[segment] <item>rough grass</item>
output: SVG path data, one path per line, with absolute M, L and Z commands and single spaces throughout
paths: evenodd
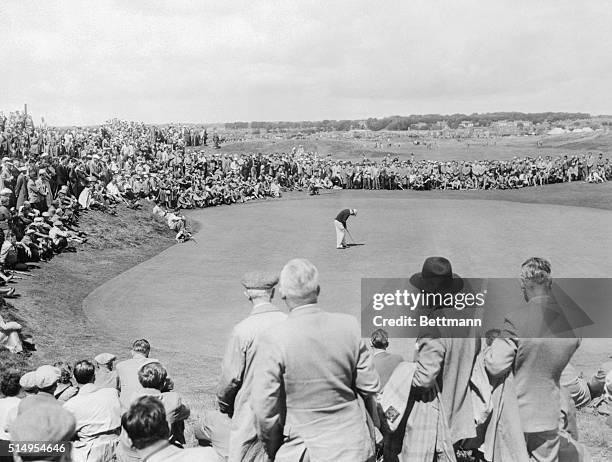
M 109 279 L 156 254 L 174 243 L 173 234 L 163 222 L 154 220 L 148 206 L 146 210 L 136 211 L 119 207 L 116 217 L 96 211 L 88 211 L 81 217 L 79 229 L 86 232 L 89 238 L 88 243 L 78 246 L 78 252 L 58 255 L 48 263 L 42 263 L 27 276 L 16 282 L 15 287 L 21 296 L 3 308 L 2 314 L 21 323 L 26 326 L 26 332 L 33 335 L 38 350 L 29 358 L 1 353 L 2 367 L 15 367 L 22 370 L 61 360 L 70 362 L 94 356 L 102 351 L 115 351 L 127 349 L 125 345 L 118 345 L 114 339 L 91 323 L 85 316 L 82 309 L 82 301 L 89 292 Z

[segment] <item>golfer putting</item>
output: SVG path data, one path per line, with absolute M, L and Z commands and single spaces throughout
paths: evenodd
M 346 242 L 346 238 L 347 232 L 350 235 L 347 228 L 347 221 L 350 216 L 357 216 L 357 209 L 342 209 L 337 216 L 334 221 L 336 232 L 336 249 L 345 249 L 349 247 Z

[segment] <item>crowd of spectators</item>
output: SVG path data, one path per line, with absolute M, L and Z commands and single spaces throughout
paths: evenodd
M 49 208 L 59 191 L 86 208 L 98 208 L 111 211 L 116 204 L 121 203 L 136 207 L 138 199 L 147 198 L 166 210 L 207 207 L 278 196 L 288 190 L 308 190 L 313 193 L 322 188 L 363 189 L 412 189 L 419 190 L 442 189 L 510 189 L 572 181 L 603 182 L 612 178 L 612 163 L 600 153 L 585 153 L 553 157 L 540 155 L 519 157 L 507 160 L 447 161 L 392 158 L 388 155 L 380 160 L 342 160 L 305 151 L 301 145 L 286 153 L 230 155 L 214 149 L 206 149 L 208 137 L 206 129 L 179 125 L 156 127 L 139 123 L 113 120 L 99 127 L 85 128 L 52 128 L 44 126 L 35 127 L 23 113 L 12 113 L 10 118 L 0 116 L 0 156 L 3 160 L 0 182 L 4 188 L 11 189 L 9 204 L 18 210 L 26 201 L 41 212 Z M 216 148 L 220 145 L 216 132 L 213 137 Z
M 595 404 L 601 413 L 610 415 L 612 400 L 612 363 L 606 362 L 588 382 L 576 374 L 570 362 L 581 340 L 547 322 L 547 314 L 557 303 L 551 292 L 551 267 L 545 259 L 533 257 L 521 266 L 521 286 L 528 305 L 507 315 L 500 335 L 492 336 L 473 331 L 463 337 L 436 335 L 428 328 L 417 339 L 412 360 L 389 352 L 389 335 L 380 328 L 372 333 L 369 346 L 363 339 L 357 320 L 350 315 L 327 312 L 317 303 L 320 286 L 317 268 L 306 259 L 290 260 L 279 273 L 255 271 L 244 275 L 242 282 L 251 312 L 233 328 L 226 345 L 217 390 L 218 409 L 194 417 L 161 361 L 150 356 L 151 346 L 145 338 L 133 341 L 130 358 L 119 361 L 115 354 L 105 352 L 71 365 L 61 361 L 29 372 L 6 371 L 0 381 L 0 451 L 12 442 L 43 442 L 62 445 L 63 450 L 36 460 L 24 452 L 14 460 L 100 461 L 151 461 L 232 462 L 255 461 L 458 461 L 589 461 L 585 448 L 579 441 L 575 417 L 575 408 Z M 415 289 L 435 293 L 455 293 L 462 290 L 463 282 L 444 257 L 430 257 L 410 280 Z M 452 308 L 431 306 L 430 318 L 443 316 Z M 191 425 L 198 444 L 186 443 L 186 427 Z M 274 305 L 276 285 L 286 307 Z

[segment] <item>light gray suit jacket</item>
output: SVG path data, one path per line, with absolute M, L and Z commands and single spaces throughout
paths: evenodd
M 373 366 L 371 355 L 361 337 L 357 320 L 349 315 L 325 312 L 316 304 L 293 309 L 287 319 L 260 335 L 251 402 L 255 413 L 259 436 L 265 444 L 270 456 L 276 456 L 275 461 L 300 460 L 306 453 L 312 461 L 357 462 L 370 460 L 374 453 L 374 446 L 363 404 L 358 395 L 369 397 L 379 391 L 379 377 Z
M 490 375 L 501 376 L 512 368 L 514 373 L 517 396 L 523 430 L 526 433 L 549 431 L 558 428 L 561 409 L 560 376 L 580 344 L 580 338 L 570 337 L 565 329 L 570 327 L 556 301 L 549 297 L 537 297 L 530 300 L 527 305 L 509 314 L 506 319 L 502 337 L 496 338 L 485 353 L 485 365 Z

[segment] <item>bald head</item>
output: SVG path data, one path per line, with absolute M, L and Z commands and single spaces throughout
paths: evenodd
M 283 268 L 280 274 L 279 283 L 280 292 L 290 309 L 305 304 L 316 303 L 320 289 L 319 284 L 319 274 L 317 269 L 308 259 L 291 259 Z

